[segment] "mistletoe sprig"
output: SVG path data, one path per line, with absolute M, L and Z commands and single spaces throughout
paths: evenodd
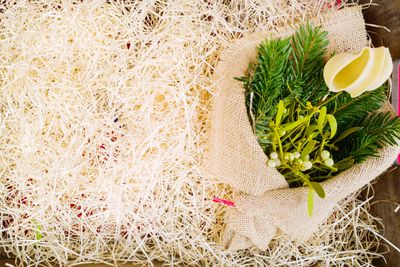
M 292 37 L 265 41 L 258 47 L 257 63 L 250 63 L 246 75 L 237 79 L 243 82 L 246 92 L 246 102 L 250 119 L 259 142 L 269 159 L 266 163 L 270 167 L 276 167 L 284 176 L 291 187 L 305 186 L 309 187 L 308 200 L 308 212 L 312 215 L 314 191 L 321 198 L 325 197 L 324 189 L 319 182 L 326 180 L 351 167 L 356 163 L 361 163 L 370 157 L 376 157 L 380 148 L 389 145 L 395 145 L 400 138 L 400 120 L 391 116 L 390 112 L 382 112 L 378 111 L 387 99 L 388 89 L 385 84 L 375 90 L 366 92 L 354 98 L 344 91 L 338 93 L 330 92 L 324 80 L 323 72 L 328 41 L 327 33 L 316 27 L 307 24 L 299 29 Z

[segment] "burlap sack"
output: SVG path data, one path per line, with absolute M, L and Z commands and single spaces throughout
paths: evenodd
M 326 193 L 325 200 L 315 196 L 314 211 L 313 217 L 309 217 L 307 211 L 307 188 L 288 188 L 288 184 L 282 175 L 274 168 L 269 168 L 266 164 L 267 158 L 259 145 L 251 127 L 246 110 L 244 90 L 241 82 L 234 79 L 243 75 L 250 61 L 254 61 L 257 55 L 256 47 L 266 38 L 286 37 L 293 34 L 296 27 L 278 28 L 272 32 L 265 32 L 254 34 L 235 43 L 224 53 L 217 67 L 215 77 L 219 91 L 214 100 L 211 121 L 212 125 L 211 134 L 210 159 L 208 170 L 223 182 L 231 185 L 235 191 L 234 201 L 237 205 L 229 209 L 226 219 L 226 230 L 224 236 L 224 245 L 230 250 L 236 250 L 256 246 L 261 249 L 266 249 L 270 241 L 279 230 L 299 240 L 306 240 L 330 214 L 335 204 L 346 196 L 359 189 L 383 172 L 392 164 L 399 150 L 398 147 L 388 147 L 380 151 L 380 158 L 369 158 L 365 163 L 356 165 L 344 172 L 322 183 Z M 357 52 L 368 44 L 364 21 L 359 7 L 352 7 L 316 18 L 311 20 L 314 25 L 320 25 L 328 32 L 330 43 L 328 52 L 334 52 L 352 51 Z

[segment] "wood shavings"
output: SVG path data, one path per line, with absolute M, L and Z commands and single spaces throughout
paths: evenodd
M 239 266 L 262 264 L 270 266 L 322 264 L 331 266 L 366 265 L 379 255 L 375 249 L 378 239 L 371 231 L 376 231 L 374 218 L 367 212 L 367 203 L 358 201 L 354 195 L 339 206 L 333 216 L 309 242 L 301 243 L 280 238 L 265 252 L 250 250 L 232 254 L 226 252 L 217 244 L 224 227 L 223 214 L 228 207 L 212 202 L 214 196 L 230 199 L 231 189 L 199 173 L 207 149 L 209 108 L 215 89 L 211 76 L 219 55 L 233 40 L 260 29 L 269 29 L 316 15 L 328 5 L 313 0 L 291 1 L 155 1 L 90 1 L 22 0 L 2 5 L 0 32 L 0 83 L 2 93 L 0 97 L 0 174 L 0 250 L 11 257 L 16 257 L 28 266 L 59 264 L 134 262 L 145 264 L 155 259 L 176 265 L 216 265 Z

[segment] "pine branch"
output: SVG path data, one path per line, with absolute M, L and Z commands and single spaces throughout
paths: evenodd
M 272 108 L 276 105 L 283 93 L 285 84 L 285 78 L 283 74 L 286 68 L 291 50 L 290 42 L 289 39 L 280 39 L 278 40 L 268 40 L 263 42 L 258 48 L 258 54 L 257 65 L 255 68 L 250 87 L 247 93 L 254 93 L 252 106 L 256 107 L 253 111 L 257 121 L 258 120 L 266 115 L 271 115 Z
M 360 130 L 362 131 L 357 132 L 357 135 L 361 136 L 365 135 L 370 136 L 376 136 L 377 142 L 381 146 L 396 145 L 398 140 L 400 140 L 400 120 L 398 117 L 394 117 L 390 112 L 382 112 L 380 113 L 376 113 L 370 116 L 365 120 L 363 124 L 366 125 Z
M 351 126 L 361 126 L 360 130 L 353 133 L 343 140 L 338 143 L 339 151 L 335 155 L 336 161 L 350 160 L 354 160 L 355 163 L 362 163 L 369 157 L 374 156 L 378 156 L 379 149 L 389 145 L 396 145 L 400 138 L 400 119 L 397 117 L 392 117 L 391 112 L 383 112 L 370 115 L 365 120 L 361 120 Z
M 276 103 L 285 97 L 296 98 L 305 103 L 311 98 L 312 102 L 326 94 L 327 88 L 323 79 L 324 56 L 328 43 L 327 32 L 322 31 L 320 27 L 312 27 L 310 23 L 300 27 L 296 34 L 289 38 L 264 41 L 257 49 L 258 53 L 257 63 L 250 64 L 247 75 L 238 79 L 243 82 L 247 95 L 246 99 L 248 107 L 252 106 L 252 112 L 255 118 L 255 124 L 259 121 L 274 116 Z M 250 94 L 253 94 L 251 106 L 250 103 Z
M 327 36 L 327 32 L 322 31 L 320 27 L 312 27 L 311 24 L 307 24 L 301 27 L 291 39 L 293 49 L 290 73 L 287 75 L 289 79 L 289 85 L 292 89 L 292 93 L 304 103 L 309 100 L 319 99 L 318 97 L 322 93 L 326 93 L 327 89 L 323 78 L 324 56 L 329 42 Z
M 351 98 L 349 94 L 345 92 L 336 98 L 334 104 L 338 107 L 334 113 L 334 115 L 339 125 L 344 125 L 347 129 L 349 122 L 362 120 L 364 118 L 370 113 L 379 109 L 386 100 L 387 98 L 387 85 L 383 85 L 377 89 L 373 91 L 368 91 L 364 93 L 360 96 L 355 98 Z M 329 105 L 332 112 L 333 105 Z

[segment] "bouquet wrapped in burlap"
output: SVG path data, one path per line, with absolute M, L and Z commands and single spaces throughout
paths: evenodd
M 233 78 L 243 76 L 248 67 L 249 62 L 254 61 L 257 55 L 257 46 L 267 38 L 280 38 L 292 35 L 298 26 L 293 26 L 255 34 L 240 40 L 232 45 L 221 57 L 221 61 L 217 67 L 215 77 L 219 91 L 214 100 L 211 121 L 212 125 L 211 134 L 210 159 L 208 170 L 224 183 L 231 185 L 235 192 L 234 198 L 235 206 L 229 208 L 226 217 L 226 229 L 224 235 L 224 245 L 230 250 L 237 250 L 255 246 L 261 249 L 266 249 L 269 243 L 279 230 L 295 239 L 306 240 L 331 213 L 336 203 L 361 188 L 386 170 L 393 162 L 399 149 L 395 147 L 388 147 L 381 149 L 379 157 L 370 158 L 363 163 L 356 165 L 332 178 L 321 183 L 326 193 L 325 199 L 316 198 L 314 204 L 314 212 L 311 218 L 307 213 L 307 188 L 303 187 L 295 188 L 290 188 L 284 177 L 274 168 L 268 167 L 266 163 L 268 159 L 259 144 L 250 124 L 245 102 L 245 90 L 241 82 Z M 313 25 L 317 26 L 321 25 L 323 30 L 328 32 L 329 44 L 327 57 L 334 52 L 338 53 L 347 51 L 356 52 L 368 45 L 367 35 L 360 7 L 350 7 L 309 20 Z M 390 108 L 388 103 L 385 108 Z

